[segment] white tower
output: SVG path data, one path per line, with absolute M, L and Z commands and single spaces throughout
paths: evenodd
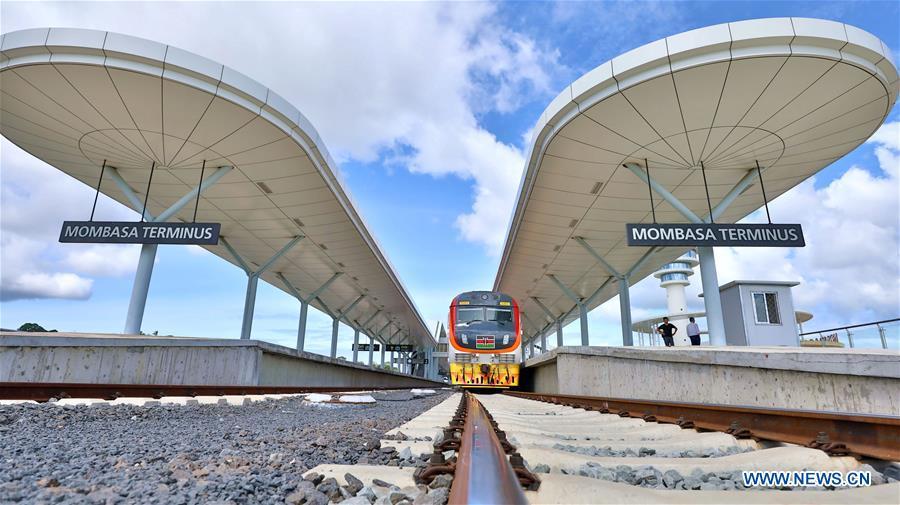
M 696 251 L 690 250 L 671 263 L 665 265 L 652 274 L 660 280 L 660 286 L 666 288 L 667 310 L 670 320 L 678 329 L 674 339 L 675 345 L 691 345 L 685 330 L 689 321 L 685 315 L 687 311 L 685 288 L 690 284 L 688 277 L 694 274 L 693 268 L 700 264 Z

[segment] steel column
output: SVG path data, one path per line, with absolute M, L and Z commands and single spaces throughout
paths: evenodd
M 249 339 L 251 335 L 253 318 L 258 280 L 259 276 L 275 263 L 280 258 L 305 237 L 299 234 L 290 241 L 264 263 L 255 272 L 247 271 L 248 279 L 240 339 Z M 230 245 L 225 245 L 236 258 L 240 258 Z M 247 266 L 242 259 L 240 263 L 246 270 Z
M 588 316 L 587 307 L 582 303 L 578 305 L 579 311 L 579 315 L 581 334 L 581 346 L 589 346 L 588 325 Z
M 561 320 L 563 316 L 556 317 L 549 308 L 544 305 L 538 298 L 532 296 L 532 299 L 545 313 L 550 319 L 550 322 L 556 322 L 557 342 L 557 347 L 561 347 L 563 345 Z M 546 343 L 546 335 L 542 333 L 542 352 L 547 352 Z
M 354 327 L 354 333 L 353 356 L 353 362 L 358 362 L 358 355 L 359 339 L 360 331 L 358 327 Z
M 126 317 L 124 332 L 126 334 L 139 334 L 140 331 L 152 274 L 157 250 L 157 244 L 143 244 L 141 248 L 137 269 L 135 275 L 132 292 Z
M 332 335 L 330 353 L 330 357 L 336 358 L 337 344 L 338 335 L 339 329 L 339 318 L 333 318 L 332 331 Z
M 624 346 L 633 346 L 632 319 L 631 312 L 629 286 L 629 282 L 627 277 L 622 277 L 618 280 L 619 288 L 619 296 L 621 320 L 623 343 Z
M 370 334 L 369 337 L 369 348 L 368 365 L 371 367 L 373 364 L 374 350 L 374 346 L 375 340 Z
M 305 337 L 308 315 L 309 303 L 303 300 L 300 300 L 301 304 L 298 326 L 297 343 L 296 347 L 298 351 L 303 351 L 305 344 Z
M 581 345 L 585 346 L 589 346 L 588 322 L 587 315 L 587 308 L 584 302 L 584 300 L 575 293 L 552 274 L 547 274 L 547 277 L 551 279 L 563 293 L 575 303 L 579 311 L 580 326 L 581 332 Z
M 716 269 L 714 251 L 713 247 L 697 247 L 700 264 L 701 278 L 706 315 L 708 332 L 711 346 L 727 346 L 722 308 Z
M 252 323 L 255 307 L 255 303 L 258 281 L 258 275 L 255 273 L 251 273 L 248 277 L 247 286 L 245 296 L 240 339 L 249 339 L 251 334 Z
M 157 250 L 157 244 L 143 244 L 141 250 L 133 284 L 132 292 L 126 317 L 124 334 L 136 334 L 140 333 L 151 278 Z M 177 201 L 155 218 L 145 212 L 145 216 L 149 222 L 163 222 L 179 211 L 188 203 L 219 180 L 233 168 L 229 166 L 221 167 L 212 175 Z M 120 175 L 115 167 L 107 166 L 109 175 L 135 209 L 145 205 Z
M 593 257 L 604 266 L 604 268 L 618 280 L 619 288 L 620 315 L 622 338 L 623 346 L 633 346 L 632 320 L 629 291 L 629 280 L 627 274 L 622 274 L 609 263 L 591 246 L 581 237 L 574 237 L 575 240 Z M 634 270 L 646 258 L 649 256 L 649 252 L 631 269 Z
M 360 327 L 364 328 L 376 317 L 381 313 L 381 309 L 379 309 L 362 324 L 353 329 L 355 329 L 354 341 L 353 354 L 353 361 L 357 362 L 358 352 L 357 348 L 358 344 L 359 329 Z M 370 348 L 370 361 L 371 359 L 371 350 Z M 371 341 L 370 344 L 371 347 Z

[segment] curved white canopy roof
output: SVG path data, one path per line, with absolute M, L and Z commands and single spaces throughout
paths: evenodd
M 270 267 L 262 278 L 285 290 L 275 273 L 281 273 L 306 297 L 337 272 L 345 272 L 312 304 L 320 308 L 322 300 L 332 312 L 347 307 L 362 294 L 367 295 L 347 316 L 362 323 L 378 310 L 382 311 L 367 327 L 379 329 L 390 321 L 420 343 L 434 345 L 428 328 L 337 177 L 336 166 L 313 127 L 299 111 L 273 91 L 227 67 L 175 47 L 116 33 L 81 29 L 47 28 L 7 33 L 0 40 L 1 133 L 23 149 L 90 186 L 96 188 L 103 160 L 115 167 L 132 189 L 143 198 L 152 161 L 157 163 L 147 208 L 155 216 L 199 184 L 201 164 L 206 159 L 206 177 L 219 165 L 235 167 L 200 197 L 198 221 L 222 222 L 222 234 L 252 268 L 263 264 L 297 235 L 307 237 Z M 104 178 L 101 192 L 126 205 L 130 202 L 110 178 Z M 238 264 L 222 244 L 206 248 L 229 262 Z M 190 220 L 194 209 L 190 204 L 172 219 Z
M 803 18 L 774 18 L 722 24 L 679 34 L 639 47 L 593 69 L 566 88 L 545 111 L 537 124 L 494 288 L 516 297 L 531 321 L 528 332 L 538 331 L 547 319 L 531 298 L 536 296 L 556 315 L 567 313 L 566 323 L 576 317 L 573 302 L 546 276 L 550 273 L 587 300 L 590 309 L 618 294 L 608 272 L 573 237 L 582 237 L 620 273 L 634 269 L 632 284 L 683 253 L 685 248 L 628 247 L 625 242 L 625 223 L 652 222 L 648 185 L 622 164 L 648 162 L 651 176 L 701 218 L 709 214 L 700 165 L 705 164 L 713 208 L 760 161 L 767 197 L 773 199 L 859 146 L 881 125 L 897 98 L 898 74 L 886 45 L 873 35 L 843 23 Z M 715 222 L 736 222 L 764 204 L 758 182 L 742 193 Z M 686 222 L 677 210 L 653 194 L 658 222 Z M 775 216 L 774 221 L 793 222 L 796 216 Z

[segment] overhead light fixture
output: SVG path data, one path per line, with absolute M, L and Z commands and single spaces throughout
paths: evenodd
M 341 268 L 345 268 L 345 265 L 343 263 L 339 262 L 335 263 Z M 323 248 L 324 250 L 324 245 Z
M 323 250 L 327 250 L 327 246 L 324 244 L 319 244 L 319 247 Z
M 569 224 L 569 228 L 575 228 L 575 227 L 578 223 L 578 219 L 572 219 Z
M 293 220 L 297 226 L 302 227 L 304 227 L 305 226 L 303 222 L 299 219 L 297 218 L 293 218 Z
M 592 194 L 598 194 L 604 184 L 603 182 L 596 182 L 590 192 Z
M 268 194 L 272 194 L 273 192 L 265 182 L 257 182 L 256 184 L 264 193 Z
M 555 252 L 558 252 L 561 248 L 563 246 L 558 245 L 553 248 L 554 253 Z

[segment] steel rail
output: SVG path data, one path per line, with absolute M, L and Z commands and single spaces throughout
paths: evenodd
M 522 398 L 612 413 L 625 417 L 636 417 L 649 421 L 677 424 L 682 427 L 730 433 L 737 437 L 783 442 L 818 448 L 835 455 L 850 454 L 889 461 L 900 461 L 900 416 L 854 414 L 835 412 L 728 405 L 548 394 L 507 391 L 503 394 Z
M 518 478 L 495 432 L 493 424 L 486 411 L 470 392 L 466 392 L 467 412 L 460 440 L 460 446 L 455 467 L 455 474 L 448 501 L 449 505 L 472 505 L 483 504 L 488 505 L 503 504 L 516 505 L 528 503 Z
M 121 397 L 148 397 L 157 399 L 167 396 L 213 396 L 259 394 L 277 394 L 382 390 L 401 389 L 408 389 L 408 387 L 397 387 L 305 386 L 201 385 L 145 384 L 103 384 L 81 383 L 0 382 L 0 400 L 32 400 L 43 402 L 55 398 L 99 398 L 110 400 Z

